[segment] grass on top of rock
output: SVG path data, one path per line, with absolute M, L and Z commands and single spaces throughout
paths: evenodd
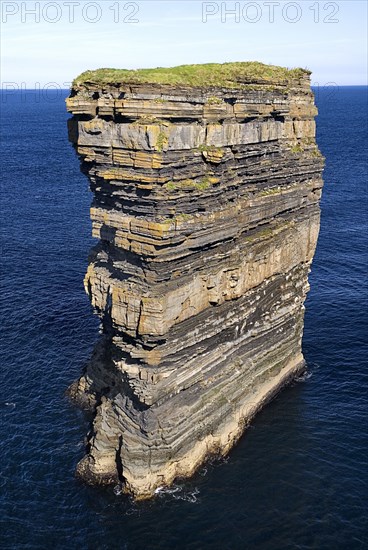
M 287 85 L 311 72 L 306 69 L 298 68 L 290 69 L 278 66 L 264 64 L 259 62 L 232 62 L 221 64 L 211 63 L 205 64 L 185 65 L 169 68 L 160 67 L 156 68 L 132 70 L 107 68 L 86 71 L 73 80 L 73 88 L 97 85 L 113 85 L 143 83 L 192 86 L 206 88 L 211 87 L 240 88 L 249 84 L 262 84 Z

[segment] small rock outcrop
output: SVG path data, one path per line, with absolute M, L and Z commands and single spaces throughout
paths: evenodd
M 81 378 L 71 386 L 70 393 L 80 402 L 94 408 L 95 415 L 86 457 L 78 464 L 77 473 L 89 483 L 124 483 L 125 489 L 137 498 L 151 497 L 160 486 L 170 485 L 176 477 L 191 475 L 210 454 L 227 454 L 253 416 L 281 387 L 305 367 L 301 350 L 305 296 L 308 290 L 308 274 L 316 246 L 319 228 L 323 159 L 315 143 L 315 108 L 308 71 L 238 63 L 140 71 L 99 70 L 85 73 L 74 82 L 66 107 L 73 115 L 69 122 L 69 135 L 81 160 L 82 171 L 88 176 L 94 197 L 91 209 L 94 236 L 99 240 L 91 252 L 84 285 L 102 325 L 102 336 Z

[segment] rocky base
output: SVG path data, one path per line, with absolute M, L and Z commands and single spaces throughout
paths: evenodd
M 239 420 L 232 418 L 219 425 L 217 433 L 212 434 L 195 444 L 190 453 L 179 460 L 166 464 L 164 469 L 155 475 L 149 475 L 138 484 L 135 479 L 130 481 L 123 476 L 123 470 L 119 473 L 116 464 L 111 464 L 109 471 L 101 470 L 101 463 L 96 469 L 96 463 L 91 455 L 86 456 L 77 464 L 76 475 L 89 485 L 114 485 L 122 483 L 125 492 L 132 495 L 136 500 L 143 500 L 151 498 L 161 489 L 169 486 L 177 480 L 191 477 L 199 467 L 209 459 L 226 456 L 243 434 L 257 412 L 273 399 L 281 390 L 307 369 L 303 359 L 300 363 L 293 362 L 284 369 L 278 377 L 260 386 L 258 392 L 250 403 L 245 402 L 243 408 L 239 409 Z
M 105 471 L 101 472 L 97 471 L 94 465 L 93 460 L 88 454 L 78 463 L 76 470 L 76 474 L 77 478 L 81 479 L 89 485 L 98 485 L 103 486 L 110 485 L 114 484 L 115 485 L 120 482 L 119 476 L 117 470 L 116 463 L 114 463 L 113 467 L 110 472 Z

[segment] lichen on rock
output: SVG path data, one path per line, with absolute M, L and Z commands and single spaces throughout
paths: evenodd
M 245 65 L 213 66 L 213 78 L 203 79 L 209 66 L 167 69 L 159 74 L 105 71 L 101 73 L 90 71 L 76 79 L 66 106 L 72 114 L 68 130 L 94 195 L 91 211 L 93 234 L 99 241 L 91 252 L 84 285 L 103 327 L 103 334 L 81 378 L 70 387 L 73 397 L 96 411 L 87 453 L 76 470 L 89 483 L 123 482 L 126 490 L 138 498 L 151 497 L 158 487 L 169 485 L 177 477 L 191 475 L 211 453 L 226 454 L 241 435 L 253 416 L 276 392 L 305 366 L 301 350 L 305 298 L 308 290 L 308 274 L 316 246 L 319 228 L 323 159 L 315 143 L 315 108 L 308 71 L 250 67 L 247 74 Z

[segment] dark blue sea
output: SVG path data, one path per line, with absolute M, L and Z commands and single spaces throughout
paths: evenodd
M 65 398 L 65 388 L 78 377 L 98 337 L 98 322 L 93 315 L 82 284 L 92 240 L 89 213 L 91 199 L 87 179 L 79 172 L 79 162 L 67 138 L 65 100 L 68 91 L 1 93 L 2 128 L 1 221 L 1 275 L 0 492 L 0 549 L 243 550 L 309 549 L 324 550 L 368 549 L 367 410 L 367 265 L 367 87 L 346 87 L 317 89 L 319 146 L 327 158 L 320 239 L 310 278 L 311 288 L 306 307 L 304 350 L 309 374 L 287 388 L 256 417 L 251 427 L 227 459 L 206 465 L 190 481 L 182 482 L 150 502 L 135 504 L 126 496 L 115 494 L 112 487 L 101 489 L 87 487 L 74 478 L 74 467 L 83 454 L 89 419 Z

